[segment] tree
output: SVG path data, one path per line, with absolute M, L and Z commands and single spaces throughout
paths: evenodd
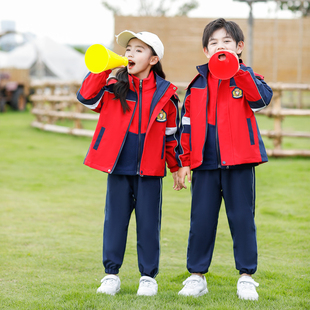
M 123 3 L 118 6 L 114 4 L 115 0 L 103 0 L 102 3 L 104 7 L 112 12 L 116 15 L 128 15 L 151 16 L 169 16 L 167 15 L 185 16 L 192 10 L 198 7 L 199 5 L 197 0 L 162 0 L 158 1 L 150 0 L 146 0 L 130 1 L 130 5 L 127 0 L 119 0 L 118 3 L 120 2 Z
M 285 10 L 290 10 L 295 13 L 301 13 L 301 14 L 303 17 L 308 16 L 310 16 L 310 1 L 279 1 L 280 3 L 280 9 Z

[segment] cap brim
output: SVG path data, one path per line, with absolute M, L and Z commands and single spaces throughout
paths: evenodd
M 133 32 L 128 30 L 126 30 L 117 35 L 116 39 L 118 44 L 121 46 L 126 48 L 130 39 L 137 37 L 135 36 L 137 35 Z

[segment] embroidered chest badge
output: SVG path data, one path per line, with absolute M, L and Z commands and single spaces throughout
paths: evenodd
M 163 122 L 167 121 L 167 116 L 165 111 L 163 110 L 161 110 L 156 119 L 156 121 L 161 122 Z
M 239 88 L 237 87 L 236 86 L 232 92 L 232 97 L 236 99 L 241 98 L 243 95 L 243 91 Z

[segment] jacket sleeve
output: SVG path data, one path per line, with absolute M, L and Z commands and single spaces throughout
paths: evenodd
M 169 105 L 169 109 L 167 117 L 166 136 L 166 157 L 167 165 L 171 172 L 177 171 L 179 167 L 179 164 L 177 156 L 177 152 L 179 145 L 179 113 L 178 104 L 179 100 L 176 94 L 170 100 Z
M 266 83 L 263 79 L 263 76 L 254 73 L 251 67 L 247 67 L 243 64 L 241 64 L 240 69 L 234 77 L 236 84 L 239 88 L 243 90 L 244 95 L 250 106 L 253 112 L 259 111 L 269 105 L 270 102 L 273 95 L 273 91 Z
M 98 74 L 94 74 L 90 72 L 88 73 L 83 81 L 81 86 L 77 94 L 77 98 L 83 105 L 92 110 L 99 113 L 102 105 L 102 99 L 104 91 L 104 87 L 107 83 L 107 79 L 112 70 L 108 70 Z
M 177 156 L 180 163 L 180 167 L 190 166 L 190 135 L 191 129 L 190 108 L 190 104 L 191 98 L 190 89 L 188 89 L 186 93 L 181 111 L 180 137 L 180 143 Z

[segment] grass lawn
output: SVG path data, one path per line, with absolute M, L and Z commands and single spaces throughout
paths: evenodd
M 104 274 L 101 259 L 102 237 L 106 183 L 106 175 L 83 165 L 83 161 L 91 139 L 45 132 L 32 128 L 30 124 L 34 118 L 29 112 L 21 113 L 9 111 L 0 115 L 0 272 L 0 309 L 185 309 L 310 309 L 310 249 L 309 245 L 310 227 L 310 158 L 270 159 L 269 163 L 257 167 L 257 197 L 256 218 L 259 254 L 259 267 L 254 279 L 261 284 L 258 289 L 259 302 L 241 301 L 236 297 L 236 283 L 239 275 L 235 269 L 230 235 L 224 205 L 221 209 L 215 250 L 211 267 L 207 277 L 209 293 L 199 298 L 185 298 L 177 295 L 188 274 L 186 270 L 186 251 L 189 225 L 190 205 L 190 189 L 176 192 L 172 189 L 172 179 L 170 175 L 164 179 L 163 216 L 161 239 L 161 253 L 160 272 L 157 279 L 160 288 L 156 297 L 136 297 L 139 278 L 136 253 L 135 220 L 131 221 L 125 258 L 120 274 L 122 285 L 121 293 L 113 297 L 95 293 Z M 289 124 L 300 128 L 300 120 L 296 119 Z M 299 147 L 309 148 L 309 141 L 304 141 Z M 261 125 L 261 129 L 269 129 Z

